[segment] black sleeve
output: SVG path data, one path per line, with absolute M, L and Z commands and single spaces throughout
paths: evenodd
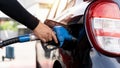
M 29 29 L 34 30 L 37 25 L 38 25 L 39 21 L 39 20 L 29 13 L 27 10 L 22 7 L 20 3 L 16 0 L 0 0 L 0 10 L 7 15 L 19 22 L 24 25 L 28 27 Z

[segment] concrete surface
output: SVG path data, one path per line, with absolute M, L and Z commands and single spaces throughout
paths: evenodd
M 14 47 L 14 51 L 15 59 L 12 59 L 11 61 L 8 59 L 6 57 L 4 61 L 2 61 L 2 58 L 3 54 L 5 57 L 5 48 L 1 49 L 0 50 L 0 68 L 36 68 L 36 58 L 35 47 L 36 41 L 32 41 L 32 42 L 21 43 L 17 43 L 9 46 L 13 46 Z

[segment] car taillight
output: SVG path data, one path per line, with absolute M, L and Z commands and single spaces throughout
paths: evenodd
M 119 8 L 117 4 L 111 0 L 105 0 L 107 1 L 101 0 L 99 0 L 91 4 L 86 12 L 85 22 L 86 32 L 92 45 L 96 48 L 95 49 L 104 54 L 110 56 L 120 56 L 120 12 Z
M 115 19 L 103 18 L 93 18 L 92 22 L 93 22 L 92 26 L 93 24 L 93 28 L 92 28 L 94 32 L 92 33 L 95 35 L 95 39 L 96 39 L 100 47 L 104 49 L 105 50 L 109 50 L 111 52 L 120 53 L 120 20 Z

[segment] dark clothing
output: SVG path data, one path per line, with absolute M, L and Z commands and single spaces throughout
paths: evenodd
M 17 0 L 0 0 L 0 10 L 6 14 L 7 15 L 19 22 L 26 26 L 30 29 L 32 30 L 35 29 L 36 25 L 37 26 L 39 22 L 39 20 L 32 15 L 27 11 L 25 11 L 27 10 L 23 8 Z

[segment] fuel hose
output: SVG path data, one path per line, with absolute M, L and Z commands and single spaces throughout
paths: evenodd
M 19 42 L 25 42 L 33 40 L 36 40 L 38 38 L 34 35 L 32 34 L 28 34 L 26 35 L 20 36 L 6 40 L 0 42 L 0 48 L 4 47 L 11 44 Z

